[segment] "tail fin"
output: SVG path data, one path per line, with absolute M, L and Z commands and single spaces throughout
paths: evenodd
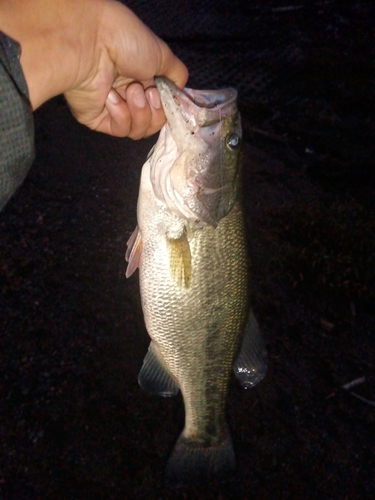
M 198 482 L 204 482 L 215 476 L 222 476 L 235 469 L 235 456 L 232 443 L 229 432 L 227 432 L 223 440 L 211 444 L 180 436 L 170 457 L 167 465 L 165 481 L 167 486 L 172 488 L 176 488 L 194 485 Z

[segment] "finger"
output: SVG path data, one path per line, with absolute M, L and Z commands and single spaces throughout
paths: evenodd
M 113 88 L 109 93 L 105 103 L 106 114 L 97 127 L 94 128 L 98 131 L 106 133 L 118 137 L 126 137 L 129 135 L 131 128 L 131 114 L 127 104 Z
M 150 87 L 146 89 L 145 94 L 151 110 L 151 122 L 148 130 L 146 134 L 146 137 L 151 135 L 159 131 L 164 124 L 166 119 L 162 106 L 159 93 L 157 87 Z
M 145 137 L 151 123 L 152 114 L 149 103 L 146 98 L 145 92 L 143 86 L 135 81 L 125 89 L 125 97 L 131 117 L 131 127 L 128 136 L 133 139 L 139 139 Z

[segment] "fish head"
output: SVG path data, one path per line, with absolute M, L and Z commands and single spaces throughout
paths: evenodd
M 155 80 L 166 116 L 167 122 L 161 131 L 150 160 L 151 166 L 151 180 L 155 194 L 173 212 L 191 223 L 202 226 L 209 225 L 216 227 L 222 218 L 230 212 L 238 196 L 239 182 L 239 159 L 242 133 L 240 118 L 237 108 L 237 91 L 232 88 L 204 91 L 188 89 L 180 90 L 174 84 L 164 77 L 156 77 Z

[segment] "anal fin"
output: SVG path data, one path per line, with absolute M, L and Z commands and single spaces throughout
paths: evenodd
M 179 389 L 178 385 L 170 374 L 160 361 L 158 355 L 157 348 L 153 340 L 150 344 L 148 351 L 144 359 L 143 364 L 138 377 L 138 381 L 143 390 L 152 394 L 156 394 L 165 397 L 175 396 L 178 393 Z
M 267 353 L 263 337 L 256 319 L 252 310 L 250 312 L 241 348 L 233 367 L 234 372 L 241 385 L 246 388 L 250 388 L 254 386 L 264 378 L 267 370 Z

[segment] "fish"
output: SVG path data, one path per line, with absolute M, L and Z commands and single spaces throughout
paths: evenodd
M 142 169 L 137 208 L 137 226 L 127 244 L 127 278 L 139 267 L 139 282 L 144 320 L 151 342 L 138 377 L 139 385 L 149 393 L 169 397 L 181 391 L 185 409 L 185 426 L 168 460 L 165 475 L 166 485 L 173 487 L 187 486 L 227 474 L 235 468 L 235 455 L 226 417 L 226 403 L 232 367 L 240 383 L 246 388 L 253 387 L 266 375 L 267 355 L 264 340 L 249 301 L 249 263 L 246 240 L 241 167 L 241 121 L 237 106 L 237 91 L 233 88 L 210 90 L 180 89 L 166 77 L 156 77 L 155 81 L 167 120 Z

